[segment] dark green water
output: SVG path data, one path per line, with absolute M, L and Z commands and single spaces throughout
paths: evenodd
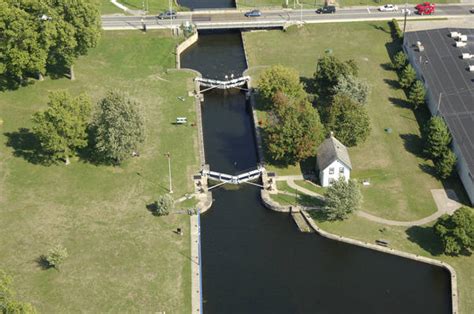
M 450 313 L 450 281 L 448 272 L 443 269 L 401 258 L 337 242 L 312 234 L 300 233 L 288 214 L 271 212 L 262 206 L 258 188 L 244 184 L 237 189 L 216 189 L 213 194 L 215 200 L 211 209 L 201 217 L 204 313 L 426 313 Z M 202 107 L 206 160 L 212 170 L 232 173 L 257 165 L 257 158 L 251 120 L 243 93 L 235 91 L 215 91 L 206 93 Z M 200 71 L 204 77 L 219 78 L 232 73 L 238 76 L 246 67 L 240 36 L 238 32 L 201 33 L 198 43 L 189 48 L 182 56 L 182 66 Z

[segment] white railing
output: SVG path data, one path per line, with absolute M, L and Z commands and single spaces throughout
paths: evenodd
M 250 79 L 250 77 L 248 76 L 245 76 L 241 77 L 229 80 L 220 80 L 210 79 L 198 77 L 195 80 L 199 82 L 201 86 L 213 88 L 226 89 L 238 87 L 245 85 Z

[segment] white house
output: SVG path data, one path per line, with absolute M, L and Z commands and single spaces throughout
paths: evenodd
M 320 183 L 322 187 L 326 187 L 332 184 L 332 182 L 337 181 L 340 177 L 344 177 L 347 182 L 349 180 L 352 167 L 348 152 L 346 147 L 331 134 L 319 147 L 317 153 L 317 164 L 319 172 Z

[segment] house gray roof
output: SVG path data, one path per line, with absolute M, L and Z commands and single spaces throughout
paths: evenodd
M 317 154 L 317 163 L 319 170 L 323 170 L 333 162 L 336 160 L 338 160 L 344 164 L 350 169 L 352 169 L 351 163 L 347 149 L 343 144 L 334 137 L 330 136 L 318 147 Z

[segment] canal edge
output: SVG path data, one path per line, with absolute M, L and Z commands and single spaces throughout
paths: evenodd
M 306 221 L 319 235 L 329 239 L 377 251 L 388 254 L 394 255 L 405 258 L 443 268 L 447 270 L 450 274 L 451 286 L 451 296 L 452 314 L 459 314 L 458 305 L 458 299 L 457 276 L 455 269 L 452 266 L 445 262 L 414 254 L 390 248 L 381 247 L 377 245 L 330 233 L 320 228 L 306 211 L 301 211 L 302 215 Z

